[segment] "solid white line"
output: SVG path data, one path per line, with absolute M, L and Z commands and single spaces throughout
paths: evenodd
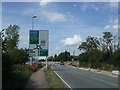
M 69 85 L 57 74 L 58 73 L 54 71 L 52 67 L 51 65 L 51 67 L 52 69 L 55 74 L 65 83 L 68 87 L 69 88 L 72 90 L 74 90 L 69 86 L 71 85 Z

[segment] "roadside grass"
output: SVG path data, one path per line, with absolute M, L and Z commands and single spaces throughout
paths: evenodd
M 71 64 L 71 66 L 78 67 L 80 65 L 75 64 Z
M 49 65 L 47 70 L 44 70 L 45 74 L 45 76 L 48 82 L 49 88 L 68 88 L 60 79 L 52 70 L 50 66 Z
M 8 73 L 4 72 L 3 73 L 2 77 L 3 76 L 2 80 L 3 78 L 2 82 L 3 80 L 2 84 L 3 86 L 2 87 L 3 89 L 10 88 L 24 88 L 24 87 L 26 83 L 26 82 L 30 76 L 33 72 L 33 71 L 28 69 L 26 65 L 17 65 L 16 67 L 15 65 L 15 70 L 12 72 L 6 72 Z

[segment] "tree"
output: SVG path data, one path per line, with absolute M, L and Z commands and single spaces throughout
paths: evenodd
M 66 51 L 61 53 L 60 53 L 57 58 L 58 61 L 68 61 L 70 58 L 70 53 Z
M 53 61 L 54 57 L 53 59 L 53 56 L 49 56 L 51 57 L 48 57 L 48 61 Z
M 54 58 L 57 58 L 57 55 L 55 53 Z
M 18 47 L 19 37 L 19 31 L 17 31 L 21 28 L 17 25 L 10 25 L 5 31 L 5 32 L 7 36 L 5 37 L 6 41 L 6 43 L 7 51 L 10 52 L 14 50 L 14 48 L 17 48 Z
M 14 63 L 17 64 L 25 64 L 25 61 L 26 63 L 29 59 L 29 55 L 27 49 L 21 49 L 23 48 L 19 49 L 15 49 L 14 53 L 15 51 L 14 58 Z
M 86 52 L 89 52 L 93 50 L 98 49 L 100 44 L 98 39 L 95 37 L 88 36 L 85 43 L 84 41 L 78 48 L 80 50 L 82 50 Z
M 104 36 L 103 34 L 103 40 L 105 45 L 106 51 L 108 51 L 112 50 L 112 43 L 113 37 L 111 33 L 109 32 L 103 32 Z

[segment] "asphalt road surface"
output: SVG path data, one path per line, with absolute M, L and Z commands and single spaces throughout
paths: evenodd
M 54 70 L 68 85 L 72 88 L 118 88 L 118 79 L 119 78 L 115 77 L 110 76 L 97 73 L 89 71 L 83 70 L 77 68 L 73 68 L 65 65 L 53 64 L 55 65 L 52 65 L 53 72 Z

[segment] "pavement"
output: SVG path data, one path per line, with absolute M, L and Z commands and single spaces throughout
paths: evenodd
M 57 73 L 64 81 L 65 82 L 72 88 L 118 88 L 118 79 L 117 77 L 113 77 L 111 76 L 98 73 L 94 72 L 95 71 L 90 71 L 87 69 L 85 70 L 73 67 L 70 67 L 65 65 L 61 65 L 55 64 L 57 65 L 52 65 L 53 71 Z
M 32 74 L 28 80 L 26 85 L 25 88 L 25 89 L 29 89 L 27 88 L 31 89 L 32 87 L 32 89 L 43 88 L 49 88 L 48 85 L 48 83 L 45 77 L 43 69 L 44 71 L 44 68 L 43 68 L 41 69 L 40 69 Z

